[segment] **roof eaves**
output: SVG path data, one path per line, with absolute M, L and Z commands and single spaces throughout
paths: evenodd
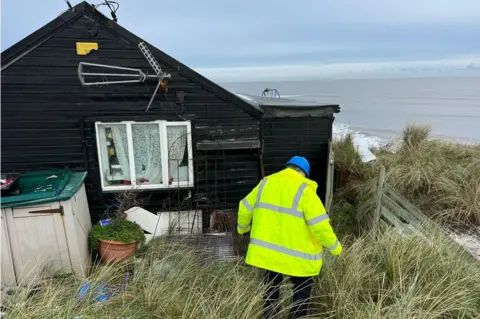
M 247 94 L 239 93 L 235 93 L 235 95 L 241 98 L 257 108 L 262 110 L 267 107 L 276 108 L 308 109 L 329 108 L 335 113 L 340 113 L 340 106 L 337 104 L 320 104 L 315 101 L 306 101 L 290 99 L 282 98 L 270 98 L 266 97 Z
M 257 102 L 257 101 L 246 95 L 238 93 L 234 93 L 235 95 L 243 100 L 247 103 L 249 104 L 258 110 L 263 113 L 263 111 L 260 103 Z
M 301 109 L 311 109 L 330 108 L 335 113 L 339 113 L 340 111 L 340 105 L 336 104 L 319 104 L 299 105 L 292 105 L 272 104 L 261 104 L 262 107 L 284 108 Z

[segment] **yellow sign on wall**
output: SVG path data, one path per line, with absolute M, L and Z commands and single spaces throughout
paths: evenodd
M 77 51 L 77 55 L 85 55 L 89 54 L 92 50 L 98 50 L 98 43 L 82 42 L 77 42 L 76 45 Z

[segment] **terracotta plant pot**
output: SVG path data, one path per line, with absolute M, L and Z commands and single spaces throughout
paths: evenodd
M 101 260 L 106 263 L 123 261 L 133 255 L 138 245 L 138 240 L 131 243 L 124 243 L 116 241 L 104 240 L 100 240 L 99 247 L 99 251 Z

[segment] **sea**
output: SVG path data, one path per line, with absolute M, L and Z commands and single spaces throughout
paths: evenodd
M 248 94 L 261 95 L 265 88 L 277 89 L 281 97 L 305 101 L 313 101 L 326 104 L 339 104 L 341 109 L 339 113 L 335 115 L 334 129 L 334 136 L 344 135 L 348 132 L 353 134 L 357 139 L 371 146 L 377 146 L 392 138 L 399 137 L 406 124 L 423 124 L 430 125 L 432 130 L 432 137 L 476 144 L 480 143 L 480 77 L 427 77 L 421 78 L 368 79 L 301 81 L 286 81 L 223 83 L 222 86 L 232 92 Z

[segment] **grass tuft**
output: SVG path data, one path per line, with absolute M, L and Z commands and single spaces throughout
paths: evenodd
M 353 140 L 353 136 L 350 134 L 346 134 L 343 138 L 334 144 L 335 158 L 335 163 L 336 167 L 341 168 L 346 171 L 350 173 L 355 174 L 360 173 L 363 165 L 361 157 L 357 151 L 354 145 Z
M 431 133 L 431 127 L 427 125 L 422 125 L 408 124 L 404 129 L 402 133 L 402 145 L 404 149 L 409 150 L 415 150 L 423 144 L 428 141 Z
M 248 319 L 261 318 L 263 288 L 260 271 L 240 263 L 215 264 L 202 262 L 195 251 L 181 243 L 167 244 L 160 240 L 154 240 L 141 252 L 140 259 L 115 266 L 97 267 L 88 280 L 94 283 L 106 282 L 119 284 L 125 271 L 134 267 L 134 274 L 125 291 L 120 292 L 104 303 L 94 303 L 94 292 L 78 303 L 75 298 L 83 281 L 70 277 L 45 280 L 38 291 L 29 297 L 30 289 L 20 290 L 4 305 L 8 318 L 16 319 L 33 318 L 161 318 Z M 436 244 L 431 244 L 419 236 L 403 237 L 393 231 L 381 234 L 369 234 L 359 238 L 352 244 L 345 247 L 344 254 L 339 257 L 326 256 L 322 273 L 316 280 L 312 309 L 312 314 L 319 318 L 471 318 L 478 318 L 480 314 L 480 264 L 469 260 L 464 252 L 443 237 L 428 236 Z M 286 282 L 282 290 L 283 309 L 281 318 L 286 318 L 291 298 L 291 286 Z

